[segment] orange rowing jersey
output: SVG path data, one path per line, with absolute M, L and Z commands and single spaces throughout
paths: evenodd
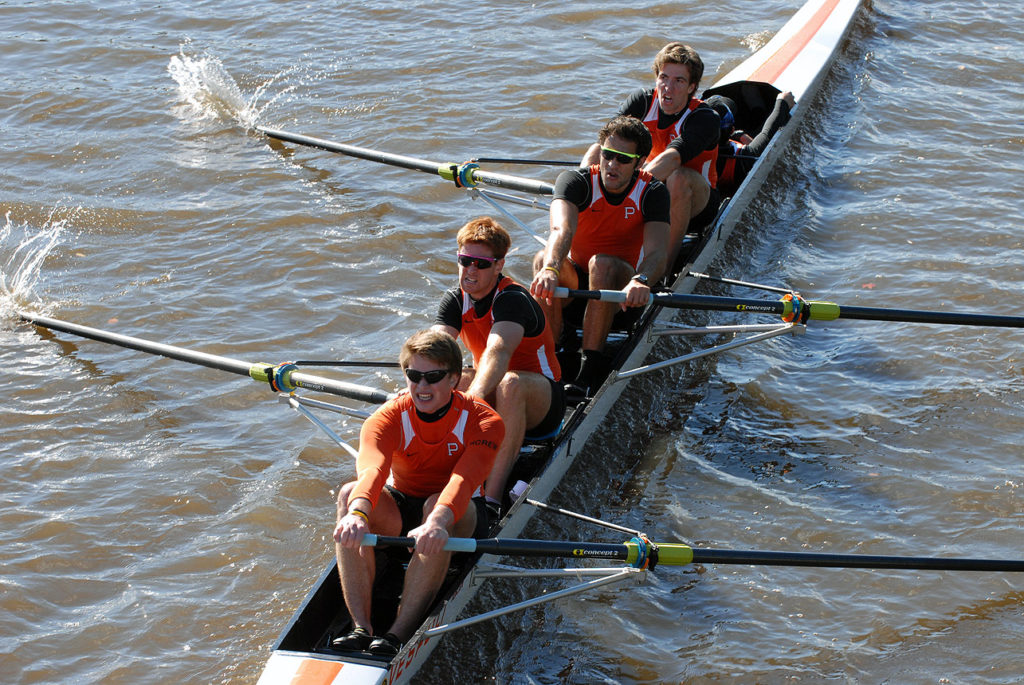
M 405 494 L 415 497 L 427 497 L 440 492 L 438 503 L 450 508 L 458 520 L 465 513 L 471 498 L 480 489 L 491 469 L 499 446 L 504 438 L 505 428 L 500 416 L 484 402 L 454 390 L 452 404 L 445 416 L 434 422 L 423 421 L 417 414 L 411 396 L 405 392 L 381 406 L 364 422 L 360 434 L 360 446 L 356 464 L 357 482 L 351 498 L 364 497 L 375 507 L 385 483 Z
M 651 133 L 653 144 L 649 159 L 655 158 L 666 149 L 671 142 L 681 134 L 684 121 L 703 101 L 692 97 L 682 116 L 672 125 L 664 129 L 659 129 L 658 124 L 660 108 L 660 99 L 656 91 L 651 96 L 651 104 L 642 121 Z M 712 188 L 717 187 L 717 172 L 716 163 L 718 152 L 717 147 L 710 150 L 704 150 L 690 160 L 684 162 L 683 166 L 693 169 L 702 175 L 708 182 Z
M 529 291 L 509 278 L 504 276 L 499 280 L 491 301 L 491 307 L 481 316 L 477 315 L 473 301 L 466 293 L 462 292 L 462 322 L 460 337 L 473 356 L 475 368 L 480 368 L 480 362 L 487 345 L 487 340 L 494 321 L 494 301 L 505 291 L 510 288 L 517 288 L 522 291 L 540 319 L 544 319 L 543 312 L 530 296 Z M 545 319 L 543 330 L 537 335 L 523 337 L 509 361 L 509 370 L 539 373 L 554 381 L 561 381 L 561 371 L 555 352 L 554 337 Z
M 591 197 L 589 206 L 579 212 L 576 231 L 572 240 L 569 257 L 577 265 L 586 270 L 593 254 L 609 254 L 623 259 L 635 269 L 643 259 L 644 217 L 640 209 L 642 196 L 654 178 L 647 172 L 640 169 L 632 187 L 620 204 L 611 205 L 603 194 L 600 182 L 600 165 L 590 166 Z

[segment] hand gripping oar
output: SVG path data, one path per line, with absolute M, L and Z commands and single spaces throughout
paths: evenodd
M 514 176 L 483 171 L 474 163 L 454 164 L 443 164 L 426 160 L 369 149 L 260 126 L 255 128 L 269 137 L 284 141 L 346 155 L 353 157 L 432 174 L 436 174 L 460 187 L 474 187 L 479 183 L 533 194 L 548 195 L 553 194 L 553 185 L 540 181 Z
M 687 294 L 665 293 L 657 292 L 651 294 L 652 303 L 660 306 L 671 308 L 777 314 L 785 321 L 805 323 L 809 320 L 831 321 L 838 319 L 851 319 L 919 323 L 1006 327 L 1024 327 L 1024 317 L 999 315 L 911 310 L 848 306 L 825 301 L 808 301 L 790 294 L 775 302 L 763 300 Z M 622 291 L 606 290 L 572 290 L 565 288 L 555 288 L 555 297 L 591 299 L 610 302 L 625 302 L 625 295 Z
M 547 540 L 450 538 L 444 547 L 446 551 L 518 556 L 607 559 L 623 561 L 637 568 L 653 569 L 657 565 L 682 566 L 696 563 L 847 568 L 1016 572 L 1024 572 L 1024 560 L 1006 560 L 849 554 L 797 553 L 774 551 L 720 550 L 695 548 L 679 543 L 654 543 L 642 537 L 636 537 L 623 544 Z M 416 539 L 407 537 L 388 537 L 366 534 L 361 545 L 377 547 L 394 546 L 414 548 Z
M 346 397 L 370 403 L 380 404 L 393 397 L 382 390 L 299 372 L 293 364 L 282 364 L 250 363 L 226 357 L 193 351 L 183 348 L 100 330 L 47 317 L 23 313 L 19 313 L 19 318 L 27 322 L 53 330 L 63 332 L 98 341 L 250 377 L 258 381 L 269 383 L 274 391 L 289 392 L 297 388 L 302 388 Z

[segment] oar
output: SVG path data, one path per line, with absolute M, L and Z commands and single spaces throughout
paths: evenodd
M 663 307 L 689 309 L 725 311 L 739 311 L 780 315 L 785 320 L 803 322 L 810 320 L 832 321 L 838 319 L 850 319 L 920 323 L 1005 327 L 1024 327 L 1024 317 L 953 312 L 943 312 L 848 306 L 825 301 L 807 301 L 789 296 L 775 302 L 763 300 L 687 294 L 665 293 L 652 293 L 652 302 Z M 571 290 L 564 288 L 555 288 L 555 297 L 579 298 L 621 303 L 625 301 L 625 294 L 621 291 L 605 290 Z
M 400 363 L 396 361 L 380 361 L 358 360 L 297 360 L 291 363 L 297 366 L 345 367 L 376 368 L 400 368 Z
M 549 195 L 553 194 L 553 186 L 548 183 L 520 177 L 484 171 L 480 169 L 473 163 L 458 164 L 454 163 L 443 164 L 426 160 L 349 145 L 261 126 L 255 128 L 269 137 L 284 141 L 398 167 L 439 175 L 446 180 L 453 181 L 457 187 L 472 187 L 480 183 L 533 194 Z
M 1024 560 L 1010 560 L 810 553 L 742 550 L 718 550 L 692 547 L 679 543 L 653 543 L 637 538 L 623 544 L 548 540 L 450 538 L 443 549 L 454 552 L 483 553 L 507 556 L 520 556 L 606 559 L 623 561 L 634 566 L 652 569 L 657 565 L 684 566 L 693 563 L 848 568 L 1024 572 Z M 415 539 L 407 537 L 389 537 L 366 534 L 362 542 L 364 546 L 382 547 L 391 546 L 414 548 Z
M 506 158 L 478 157 L 470 160 L 471 162 L 478 163 L 510 164 L 525 165 L 571 166 L 576 167 L 581 166 L 578 161 L 558 160 L 545 160 Z
M 226 357 L 193 351 L 183 348 L 105 331 L 38 315 L 19 313 L 19 318 L 27 322 L 56 331 L 60 331 L 86 338 L 245 376 L 270 384 L 275 391 L 291 391 L 297 387 L 346 397 L 370 403 L 380 404 L 393 397 L 382 390 L 299 372 L 293 364 L 281 364 L 251 363 Z

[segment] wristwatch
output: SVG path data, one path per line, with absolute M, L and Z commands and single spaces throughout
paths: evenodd
M 631 280 L 634 280 L 646 286 L 649 285 L 649 280 L 647 274 L 637 273 L 632 276 Z

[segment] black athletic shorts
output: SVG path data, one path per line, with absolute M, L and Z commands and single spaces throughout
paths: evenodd
M 525 432 L 525 438 L 532 440 L 542 440 L 550 438 L 557 434 L 565 415 L 566 401 L 563 383 L 547 378 L 551 389 L 551 401 L 549 411 L 539 424 Z
M 410 496 L 405 494 L 389 485 L 385 484 L 386 489 L 393 499 L 398 507 L 402 522 L 402 527 L 400 535 L 405 536 L 411 530 L 422 524 L 424 517 L 423 509 L 427 498 Z M 471 501 L 470 506 L 474 506 L 476 510 L 476 527 L 472 537 L 484 537 L 487 532 L 487 518 L 485 510 L 483 497 L 474 497 Z
M 704 230 L 711 225 L 717 215 L 721 201 L 721 193 L 713 187 L 710 191 L 709 199 L 706 205 L 696 216 L 692 218 L 688 225 L 687 232 L 690 233 L 703 234 Z

